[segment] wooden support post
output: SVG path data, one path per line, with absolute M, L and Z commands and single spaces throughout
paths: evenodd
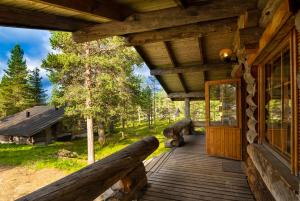
M 185 118 L 188 119 L 190 118 L 190 98 L 185 98 Z

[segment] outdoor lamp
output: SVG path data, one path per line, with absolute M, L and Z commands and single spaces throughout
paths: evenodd
M 232 54 L 232 50 L 227 48 L 223 48 L 225 49 L 221 49 L 219 53 L 220 58 L 223 62 L 228 63 L 232 62 L 231 61 Z

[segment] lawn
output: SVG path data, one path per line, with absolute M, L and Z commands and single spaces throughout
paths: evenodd
M 35 169 L 50 168 L 56 168 L 64 171 L 68 173 L 78 170 L 87 165 L 87 145 L 86 138 L 82 139 L 74 140 L 70 142 L 58 142 L 48 145 L 32 145 L 0 144 L 0 165 L 19 166 L 24 166 Z M 166 122 L 158 122 L 155 129 L 148 129 L 147 124 L 143 124 L 134 128 L 130 127 L 123 130 L 124 136 L 122 138 L 121 129 L 117 129 L 117 132 L 107 137 L 107 142 L 104 146 L 100 146 L 95 139 L 95 150 L 96 160 L 101 159 L 141 139 L 146 136 L 156 136 L 160 142 L 160 146 L 150 157 L 156 156 L 168 150 L 163 145 L 164 137 L 162 133 L 163 129 L 167 127 L 168 123 Z M 77 153 L 79 157 L 73 158 L 57 158 L 57 152 L 61 149 L 66 149 Z

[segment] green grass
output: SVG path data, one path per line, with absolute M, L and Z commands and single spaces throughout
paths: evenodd
M 50 168 L 56 168 L 70 173 L 80 169 L 87 165 L 87 143 L 85 137 L 84 139 L 80 139 L 69 142 L 58 142 L 48 145 L 32 145 L 0 144 L 0 165 L 17 166 L 24 166 L 35 169 Z M 155 129 L 149 129 L 146 124 L 141 125 L 134 128 L 126 128 L 123 132 L 126 137 L 122 138 L 121 129 L 117 129 L 117 132 L 111 135 L 107 136 L 107 140 L 106 145 L 100 146 L 95 139 L 95 150 L 96 160 L 99 160 L 147 136 L 156 136 L 160 142 L 160 146 L 150 157 L 156 156 L 168 150 L 164 146 L 164 137 L 162 133 L 163 129 L 169 125 L 165 122 L 161 122 L 157 124 Z M 78 153 L 78 158 L 57 158 L 56 153 L 61 149 L 66 149 Z

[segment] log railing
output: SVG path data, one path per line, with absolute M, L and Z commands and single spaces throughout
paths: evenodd
M 193 132 L 193 128 L 191 119 L 184 119 L 180 121 L 175 123 L 164 129 L 163 133 L 165 137 L 169 138 L 168 139 L 165 143 L 165 146 L 168 147 L 172 148 L 173 147 L 178 147 L 183 145 L 184 144 L 184 140 L 183 135 L 188 135 L 192 133 Z
M 23 197 L 18 199 L 18 201 L 69 201 L 82 200 L 86 201 L 93 200 L 96 198 L 108 189 L 111 188 L 113 193 L 110 195 L 110 199 L 105 200 L 131 200 L 136 199 L 136 195 L 147 185 L 147 179 L 145 169 L 143 162 L 148 156 L 158 148 L 160 142 L 154 137 L 147 137 L 117 152 L 82 169 L 36 191 Z

